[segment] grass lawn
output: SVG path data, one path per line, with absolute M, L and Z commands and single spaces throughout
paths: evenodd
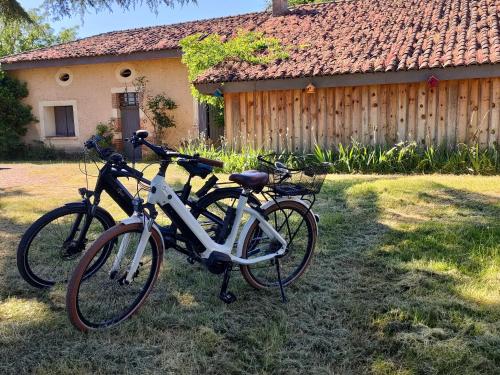
M 500 366 L 500 177 L 446 176 L 329 176 L 315 210 L 321 215 L 319 244 L 309 270 L 296 284 L 287 289 L 289 304 L 280 304 L 278 290 L 254 292 L 239 276 L 234 277 L 230 289 L 238 296 L 238 302 L 228 306 L 217 299 L 221 278 L 204 271 L 200 265 L 190 266 L 178 253 L 168 252 L 159 280 L 149 299 L 136 316 L 117 328 L 101 333 L 83 334 L 73 329 L 66 317 L 63 286 L 49 292 L 31 289 L 18 275 L 15 263 L 15 252 L 20 236 L 33 220 L 53 207 L 79 199 L 75 189 L 85 184 L 76 164 L 0 164 L 0 374 L 40 373 L 152 373 L 345 374 L 498 374 Z M 180 181 L 184 178 L 179 170 L 172 170 L 169 180 Z M 107 199 L 102 203 L 120 217 L 118 209 Z

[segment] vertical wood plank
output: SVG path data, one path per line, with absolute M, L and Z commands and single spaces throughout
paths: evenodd
M 241 126 L 240 121 L 241 123 L 240 104 L 240 95 L 238 94 L 234 94 L 233 99 L 233 104 L 232 109 L 234 122 L 233 120 L 233 130 L 232 135 L 234 148 L 239 151 L 241 148 L 241 141 L 240 143 L 241 138 L 240 133 L 241 135 Z
M 271 136 L 271 132 L 270 115 L 271 117 L 269 91 L 264 91 L 262 95 L 262 106 L 263 120 L 262 118 L 263 126 L 263 148 L 266 150 L 271 150 L 272 143 Z
M 379 94 L 378 119 L 377 140 L 377 144 L 382 145 L 386 143 L 388 132 L 389 127 L 388 120 L 388 91 L 389 85 L 381 85 L 379 88 Z
M 278 91 L 278 123 L 279 145 L 279 151 L 285 151 L 287 146 L 286 133 L 286 91 Z
M 270 131 L 271 146 L 273 151 L 279 152 L 279 140 L 278 107 L 278 91 L 270 91 L 270 108 L 271 112 Z
M 351 133 L 351 137 L 357 141 L 362 142 L 361 136 L 362 130 L 362 117 L 361 94 L 361 87 L 357 86 L 352 88 L 352 114 Z
M 372 84 L 369 88 L 369 94 L 368 92 L 369 97 L 368 101 L 369 109 L 369 116 L 368 131 L 369 135 L 368 140 L 369 138 L 369 144 L 373 145 L 377 144 L 378 139 L 377 134 L 377 129 L 379 125 L 378 122 L 379 105 L 378 100 L 378 86 Z
M 444 138 L 446 138 L 447 131 L 448 117 L 448 85 L 447 81 L 439 82 L 438 93 L 438 116 L 437 114 L 438 120 L 437 129 L 436 142 L 442 142 Z
M 469 113 L 469 123 L 467 135 L 467 140 L 468 144 L 473 144 L 478 142 L 478 119 L 479 97 L 479 79 L 475 79 L 470 81 L 468 113 Z
M 361 128 L 360 141 L 365 145 L 369 145 L 370 141 L 369 121 L 370 107 L 369 86 L 363 86 L 361 89 Z
M 436 119 L 437 107 L 437 88 L 428 88 L 427 91 L 428 106 L 427 107 L 427 129 L 426 133 L 427 144 L 436 144 L 436 133 L 437 123 Z
M 255 92 L 248 92 L 246 98 L 247 96 L 247 119 L 248 123 L 247 124 L 247 142 L 248 146 L 254 148 L 256 144 L 255 118 Z
M 396 141 L 405 141 L 407 138 L 407 105 L 408 95 L 407 88 L 408 90 L 407 84 L 399 84 L 398 87 L 398 109 L 397 128 L 397 132 Z
M 492 82 L 492 92 L 491 111 L 492 109 L 491 118 L 491 123 L 489 135 L 489 146 L 493 147 L 496 141 L 498 147 L 500 144 L 500 77 L 498 78 L 494 78 Z
M 327 130 L 327 134 L 326 149 L 332 149 L 335 144 L 335 130 L 336 132 L 335 125 L 335 89 L 330 87 L 327 91 L 327 118 L 326 122 Z
M 479 113 L 478 117 L 479 121 L 479 143 L 480 147 L 486 147 L 488 144 L 488 136 L 490 120 L 490 109 L 491 87 L 491 79 L 488 78 L 480 80 L 480 90 L 481 96 L 479 108 Z
M 302 151 L 302 136 L 303 138 L 302 129 L 303 126 L 301 112 L 302 108 L 301 107 L 302 103 L 301 98 L 301 90 L 293 90 L 293 114 L 294 118 L 293 127 L 294 128 L 293 133 L 293 147 L 295 151 Z
M 458 113 L 456 135 L 456 143 L 465 143 L 467 139 L 468 117 L 468 106 L 469 84 L 469 80 L 460 80 L 458 83 Z
M 234 147 L 234 143 L 233 130 L 234 126 L 233 107 L 233 102 L 234 94 L 228 93 L 224 95 L 225 125 L 225 132 L 224 136 L 226 141 L 230 147 Z
M 293 90 L 287 90 L 286 93 L 286 129 L 285 127 L 286 133 L 286 138 L 287 150 L 291 152 L 294 150 L 293 145 L 293 141 L 294 135 L 293 137 L 294 123 L 293 125 L 294 117 L 293 112 L 294 108 L 293 103 L 294 105 L 293 98 Z
M 418 84 L 410 84 L 408 90 L 408 112 L 407 135 L 407 139 L 410 141 L 416 141 L 417 137 L 416 138 L 417 120 L 418 113 L 417 106 L 417 102 Z
M 256 134 L 255 139 L 255 147 L 260 150 L 263 146 L 263 134 L 262 111 L 262 91 L 256 91 L 255 94 L 255 122 L 254 129 Z
M 302 151 L 307 152 L 310 148 L 311 136 L 311 132 L 310 127 L 311 129 L 310 108 L 310 99 L 311 95 L 302 90 L 301 92 L 302 100 Z
M 340 88 L 335 88 L 335 127 L 334 144 L 337 148 L 340 143 L 344 142 L 345 132 L 345 120 L 344 113 L 345 93 L 343 87 L 338 87 Z
M 310 96 L 310 118 L 311 116 L 310 135 L 310 139 L 308 151 L 311 151 L 318 142 L 318 98 L 319 96 L 317 90 L 316 93 L 310 94 L 305 94 Z
M 426 83 L 424 82 L 420 82 L 418 88 L 418 116 L 417 139 L 417 144 L 426 144 L 427 112 L 427 96 Z
M 395 143 L 397 138 L 396 135 L 398 127 L 398 89 L 397 85 L 390 85 L 388 88 L 388 103 L 389 107 L 388 114 L 388 127 L 386 135 L 385 143 L 391 145 Z
M 240 93 L 240 100 L 239 98 L 240 104 L 240 134 L 239 138 L 240 138 L 238 141 L 241 146 L 241 148 L 245 148 L 246 146 L 248 133 L 247 135 L 247 104 L 246 93 Z
M 446 128 L 445 133 L 446 131 L 445 137 L 448 138 L 449 144 L 455 145 L 456 141 L 456 137 L 458 122 L 458 99 L 459 95 L 458 93 L 459 89 L 458 85 L 458 81 L 454 80 L 455 81 L 448 81 L 447 88 L 447 112 L 448 112 Z
M 345 146 L 346 145 L 351 143 L 352 129 L 352 114 L 353 110 L 352 99 L 352 87 L 345 87 L 344 92 L 344 132 L 342 142 Z
M 317 142 L 319 146 L 323 149 L 325 149 L 328 141 L 327 126 L 327 88 L 322 88 L 318 90 L 318 110 L 317 108 L 318 116 L 318 138 Z

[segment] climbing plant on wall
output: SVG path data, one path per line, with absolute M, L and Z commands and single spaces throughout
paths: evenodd
M 156 142 L 160 144 L 163 139 L 164 131 L 169 128 L 177 126 L 172 111 L 178 107 L 174 100 L 166 96 L 165 93 L 161 93 L 153 95 L 149 93 L 147 88 L 148 80 L 145 76 L 139 76 L 133 82 L 135 91 L 138 95 L 140 109 L 146 116 L 153 126 L 155 134 Z
M 240 61 L 244 61 L 253 64 L 261 64 L 265 65 L 278 60 L 282 60 L 288 58 L 289 54 L 287 50 L 277 38 L 267 37 L 261 32 L 240 31 L 234 37 L 226 40 L 221 36 L 217 34 L 212 34 L 207 36 L 200 33 L 194 34 L 184 38 L 179 43 L 182 49 L 183 55 L 182 60 L 188 69 L 189 80 L 192 82 L 203 73 L 209 69 L 223 62 L 231 59 Z M 200 102 L 209 104 L 216 107 L 216 110 L 221 111 L 223 107 L 223 99 L 220 97 L 202 94 L 191 84 L 192 95 Z

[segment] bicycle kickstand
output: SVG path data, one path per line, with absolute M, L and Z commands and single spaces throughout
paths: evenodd
M 285 294 L 283 284 L 282 282 L 280 268 L 279 259 L 277 256 L 275 259 L 276 268 L 278 279 L 280 290 L 281 295 L 282 303 L 287 303 L 287 299 Z
M 220 292 L 219 297 L 221 300 L 227 304 L 230 304 L 236 301 L 236 296 L 231 292 L 227 291 L 228 286 L 232 268 L 232 263 L 228 263 L 224 271 L 223 281 Z

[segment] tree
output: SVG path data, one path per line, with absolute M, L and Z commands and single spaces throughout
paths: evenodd
M 146 4 L 153 12 L 157 13 L 159 6 L 164 5 L 172 7 L 176 4 L 196 3 L 198 0 L 45 0 L 44 5 L 45 9 L 55 18 L 60 18 L 79 14 L 83 16 L 86 13 L 93 11 L 111 10 L 113 6 L 118 6 L 119 8 L 127 10 L 135 8 L 134 6 Z M 6 21 L 23 20 L 30 20 L 29 15 L 16 0 L 0 0 L 0 14 Z
M 58 33 L 55 32 L 47 21 L 47 13 L 43 13 L 36 9 L 29 12 L 31 23 L 24 20 L 5 21 L 7 20 L 0 18 L 0 56 L 3 56 L 62 43 L 74 40 L 77 34 L 78 27 L 75 27 L 63 29 Z
M 21 149 L 22 143 L 21 137 L 26 133 L 27 125 L 37 120 L 32 114 L 30 107 L 21 101 L 28 96 L 27 85 L 12 77 L 0 71 L 0 158 L 10 157 Z M 46 14 L 34 10 L 29 13 L 30 21 L 27 21 L 23 18 L 8 21 L 3 14 L 0 18 L 0 56 L 3 56 L 72 40 L 76 37 L 77 27 L 64 29 L 57 34 L 46 21 Z M 4 0 L 0 0 L 0 9 L 4 9 Z
M 18 80 L 10 77 L 0 71 L 0 158 L 11 157 L 22 145 L 21 138 L 26 132 L 26 126 L 36 120 L 32 114 L 30 107 L 22 103 L 22 99 L 28 96 L 28 92 L 26 83 L 22 83 Z
M 23 21 L 28 22 L 32 22 L 32 21 L 28 14 L 16 0 L 0 0 L 0 16 L 4 21 L 13 20 Z

